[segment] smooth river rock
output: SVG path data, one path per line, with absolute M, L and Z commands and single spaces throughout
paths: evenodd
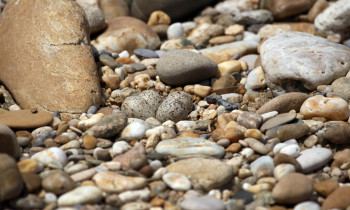
M 0 79 L 13 95 L 15 99 L 22 108 L 37 108 L 38 110 L 57 111 L 65 113 L 80 113 L 84 112 L 92 105 L 98 106 L 100 103 L 100 84 L 89 40 L 89 26 L 84 11 L 75 1 L 65 0 L 59 1 L 45 0 L 38 2 L 34 0 L 26 1 L 10 1 L 7 5 L 0 18 L 0 53 L 1 57 L 0 66 Z M 39 16 L 37 11 L 41 11 Z
M 1 161 L 0 166 L 0 184 L 1 188 L 0 193 L 0 202 L 14 198 L 15 198 L 20 195 L 21 192 L 23 188 L 23 182 L 20 171 L 19 170 L 16 164 L 16 162 L 13 158 L 6 154 L 1 153 L 0 156 Z
M 203 55 L 186 50 L 172 50 L 162 55 L 157 64 L 157 72 L 160 79 L 167 84 L 172 85 L 184 85 L 199 82 L 203 80 L 211 78 L 216 76 L 217 72 L 217 66 L 215 62 L 211 59 Z
M 299 156 L 296 160 L 298 161 L 301 166 L 304 173 L 308 173 L 317 169 L 319 169 L 327 164 L 332 158 L 333 154 L 331 150 L 324 148 L 310 148 L 312 149 L 307 149 L 302 151 Z
M 213 142 L 211 142 L 205 139 L 200 138 L 184 137 L 180 137 L 161 141 L 157 144 L 156 151 L 157 152 L 165 155 L 169 155 L 181 158 L 188 157 L 203 156 L 207 156 L 219 158 L 225 154 L 225 149 L 221 146 L 220 146 Z
M 58 205 L 61 206 L 72 206 L 86 204 L 94 204 L 100 202 L 102 198 L 102 192 L 98 187 L 94 186 L 80 186 L 71 191 L 66 193 L 59 197 L 58 201 Z
M 265 72 L 266 83 L 276 96 L 285 92 L 311 90 L 315 90 L 320 85 L 327 85 L 334 81 L 334 80 L 347 74 L 350 68 L 350 48 L 348 48 L 343 45 L 333 43 L 323 38 L 305 33 L 297 32 L 288 32 L 284 33 L 280 33 L 270 38 L 263 43 L 260 48 L 262 65 Z

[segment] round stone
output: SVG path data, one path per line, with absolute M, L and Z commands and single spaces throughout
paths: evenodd
M 150 128 L 149 124 L 143 121 L 135 121 L 137 122 L 133 122 L 126 126 L 124 129 L 121 133 L 121 138 L 127 140 L 132 140 L 137 139 L 139 140 L 143 138 L 147 129 L 151 129 Z
M 53 172 L 52 172 L 42 180 L 42 186 L 46 191 L 54 193 L 57 195 L 59 195 L 67 192 L 71 190 L 75 187 L 75 184 L 71 177 L 66 173 L 62 171 L 55 171 Z
M 270 171 L 272 173 L 274 169 L 274 164 L 273 159 L 269 156 L 261 156 L 250 164 L 250 168 L 253 174 L 256 175 L 257 175 L 258 171 L 262 169 L 266 169 Z
M 350 96 L 350 78 L 348 77 L 341 77 L 337 79 L 331 84 L 333 91 L 333 92 L 340 93 L 344 94 L 349 100 Z
M 218 188 L 226 184 L 231 180 L 233 176 L 233 172 L 232 167 L 216 159 L 196 158 L 188 158 L 190 159 L 181 160 L 171 164 L 166 167 L 167 171 L 170 172 L 179 173 L 183 174 L 190 179 L 191 182 L 194 189 L 203 189 L 207 191 L 213 189 Z
M 290 173 L 283 176 L 273 189 L 272 193 L 273 199 L 277 202 L 275 203 L 284 204 L 296 204 L 307 200 L 311 197 L 313 190 L 313 186 L 312 182 L 309 178 L 302 174 L 298 173 Z
M 214 61 L 207 57 L 200 54 L 196 53 L 186 50 L 172 50 L 167 52 L 158 60 L 157 67 L 157 72 L 160 79 L 167 84 L 172 85 L 183 85 L 195 83 L 216 76 L 217 72 L 217 65 Z
M 319 204 L 315 202 L 311 201 L 304 201 L 306 202 L 302 202 L 295 206 L 294 209 L 295 210 L 321 210 L 321 208 Z
M 65 166 L 66 165 L 68 161 L 67 157 L 65 153 L 62 149 L 55 147 L 51 147 L 35 154 L 30 158 L 34 160 L 35 160 L 45 165 L 49 165 L 52 162 L 57 162 L 63 166 Z
M 16 164 L 16 162 L 13 158 L 6 154 L 0 154 L 1 163 L 0 164 L 0 184 L 1 188 L 0 193 L 0 202 L 11 199 L 15 198 L 21 194 L 23 187 L 23 182 L 20 171 L 19 170 Z

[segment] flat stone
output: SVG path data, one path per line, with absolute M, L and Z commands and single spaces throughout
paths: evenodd
M 274 165 L 277 166 L 280 164 L 290 164 L 294 166 L 296 171 L 297 172 L 301 172 L 302 169 L 300 164 L 299 163 L 295 158 L 291 157 L 288 155 L 281 153 L 277 153 L 276 155 L 275 153 L 274 160 Z
M 12 128 L 21 129 L 26 129 L 42 127 L 48 125 L 52 122 L 53 118 L 52 114 L 49 112 L 44 111 L 40 111 L 33 113 L 29 110 L 19 110 L 15 111 L 10 111 L 2 112 L 0 115 L 0 122 Z
M 89 135 L 93 136 L 97 138 L 108 138 L 116 135 L 124 129 L 127 123 L 127 117 L 125 113 L 123 112 L 118 112 L 111 115 L 107 116 L 102 119 L 95 125 L 90 128 L 86 131 L 86 134 Z
M 5 153 L 16 159 L 20 157 L 21 154 L 19 145 L 15 134 L 9 127 L 2 123 L 0 123 L 0 153 Z
M 289 124 L 277 126 L 270 129 L 266 131 L 266 136 L 268 136 L 270 138 L 278 138 L 282 141 L 285 141 L 291 139 L 298 139 L 310 133 L 310 128 L 307 124 L 303 123 L 292 123 L 294 124 Z
M 158 35 L 150 28 L 147 24 L 140 20 L 132 17 L 122 16 L 124 17 L 117 17 L 107 20 L 108 29 L 96 38 L 92 43 L 98 50 L 107 50 L 111 52 L 119 53 L 125 50 L 132 54 L 134 50 L 142 48 L 154 50 L 159 46 L 160 42 Z
M 345 0 L 340 0 L 333 4 L 332 4 L 316 17 L 315 22 L 315 27 L 319 30 L 325 32 L 334 32 L 343 33 L 348 31 L 349 29 L 350 24 L 347 20 L 350 16 L 350 5 L 349 1 Z
M 98 187 L 94 186 L 80 186 L 71 191 L 64 194 L 59 197 L 58 201 L 58 205 L 61 206 L 72 206 L 86 204 L 94 204 L 99 203 L 102 199 L 102 192 Z
M 18 104 L 21 108 L 26 109 L 37 108 L 38 110 L 55 111 L 59 111 L 62 113 L 80 113 L 84 112 L 92 105 L 99 106 L 100 102 L 100 84 L 93 55 L 89 41 L 89 26 L 83 9 L 75 2 L 69 0 L 55 1 L 46 0 L 37 5 L 32 1 L 9 2 L 6 7 L 1 16 L 0 38 L 0 54 L 2 58 L 0 62 L 0 67 L 2 70 L 0 76 L 2 82 L 7 87 Z M 44 11 L 38 16 L 37 11 Z
M 320 95 L 316 95 L 305 100 L 300 109 L 300 114 L 304 115 L 305 120 L 306 119 L 310 119 L 314 117 L 324 117 L 331 120 L 347 120 L 349 117 L 349 107 L 348 102 L 343 99 L 339 97 L 325 97 Z
M 6 154 L 0 154 L 1 161 L 0 166 L 0 184 L 1 188 L 0 195 L 0 201 L 2 202 L 11 199 L 15 198 L 21 194 L 24 184 L 23 186 L 23 181 L 21 175 L 21 174 L 16 164 L 16 162 L 13 158 Z
M 75 183 L 70 176 L 66 173 L 60 170 L 52 172 L 42 180 L 42 186 L 45 191 L 54 193 L 57 195 L 59 195 L 67 192 L 71 190 L 75 187 Z
M 313 191 L 313 187 L 311 179 L 310 179 L 306 176 L 300 173 L 290 173 L 283 176 L 273 189 L 272 193 L 273 199 L 277 202 L 275 203 L 284 204 L 295 204 L 308 200 L 311 196 Z
M 200 54 L 196 53 L 186 50 L 172 50 L 167 52 L 158 60 L 157 67 L 157 72 L 160 79 L 167 84 L 172 85 L 183 85 L 195 83 L 216 76 L 217 72 L 217 66 L 215 62 L 207 57 Z
M 156 147 L 156 152 L 161 154 L 174 156 L 181 158 L 187 157 L 206 156 L 220 158 L 225 154 L 225 149 L 218 145 L 205 139 L 200 138 L 184 137 L 179 137 L 177 138 L 164 140 L 159 142 Z
M 302 168 L 303 173 L 308 173 L 317 169 L 319 169 L 327 164 L 332 158 L 333 154 L 331 150 L 324 148 L 310 148 L 312 149 L 307 149 L 302 151 L 299 156 L 296 160 L 298 161 Z
M 289 92 L 291 93 L 286 93 L 282 95 L 276 97 L 272 99 L 259 108 L 256 113 L 258 114 L 262 114 L 267 113 L 272 111 L 276 111 L 279 113 L 285 113 L 294 110 L 299 113 L 300 108 L 303 103 L 309 96 L 308 94 L 297 92 Z
M 285 124 L 295 119 L 296 117 L 296 113 L 292 113 L 294 112 L 290 113 L 286 113 L 280 114 L 274 117 L 263 123 L 263 124 L 260 129 L 263 133 L 264 132 L 269 129 L 277 126 Z
M 185 210 L 195 210 L 199 209 L 204 210 L 214 210 L 212 209 L 219 210 L 225 210 L 226 208 L 223 202 L 220 200 L 219 199 L 207 196 L 202 196 L 204 197 L 198 197 L 188 198 L 183 201 L 180 203 L 180 207 Z
M 191 180 L 192 186 L 196 189 L 203 189 L 207 191 L 223 186 L 231 180 L 233 176 L 233 172 L 232 167 L 220 161 L 215 159 L 195 158 L 191 158 L 189 159 L 181 160 L 177 162 L 171 164 L 166 167 L 168 172 L 172 172 L 179 173 L 183 174 Z
M 348 196 L 350 192 L 350 187 L 348 186 L 343 186 L 338 188 L 329 195 L 324 201 L 321 209 L 323 210 L 332 209 L 346 209 L 349 205 L 350 207 L 350 200 Z
M 323 38 L 305 33 L 297 32 L 287 32 L 278 34 L 265 41 L 260 47 L 262 65 L 265 73 L 267 84 L 274 93 L 278 95 L 285 92 L 302 91 L 305 89 L 314 90 L 320 85 L 328 85 L 336 79 L 346 75 L 350 67 L 350 49 L 342 45 L 333 43 Z
M 100 172 L 95 175 L 94 175 L 93 179 L 96 183 L 99 188 L 105 192 L 110 193 L 120 193 L 129 190 L 134 190 L 142 188 L 146 185 L 146 179 L 141 177 L 130 177 L 121 175 L 115 172 L 109 171 L 103 171 L 105 172 Z

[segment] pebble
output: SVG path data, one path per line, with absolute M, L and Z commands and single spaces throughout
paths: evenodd
M 114 157 L 116 156 L 124 153 L 132 148 L 127 142 L 123 141 L 119 141 L 114 143 L 111 150 L 110 151 L 111 156 Z
M 176 39 L 183 38 L 184 36 L 184 30 L 182 24 L 178 22 L 171 24 L 168 28 L 167 32 L 167 36 L 169 40 L 172 39 Z
M 295 140 L 289 140 L 283 143 L 279 143 L 275 146 L 273 150 L 275 154 L 278 153 L 286 154 L 287 155 L 294 158 L 298 157 L 300 153 L 300 149 L 301 150 L 299 146 Z
M 268 156 L 261 156 L 250 164 L 250 170 L 252 171 L 253 175 L 257 175 L 258 171 L 262 169 L 266 169 L 270 171 L 272 173 L 274 169 L 274 163 L 272 158 Z
M 167 14 L 162 11 L 155 11 L 150 14 L 147 24 L 148 26 L 161 25 L 169 25 L 171 21 L 171 18 Z
M 136 139 L 139 140 L 143 138 L 145 138 L 144 137 L 146 130 L 150 128 L 149 124 L 143 121 L 139 121 L 137 122 L 133 122 L 126 126 L 122 132 L 121 133 L 121 138 L 127 140 L 132 140 Z
M 304 175 L 299 173 L 290 173 L 285 175 L 279 180 L 279 181 L 274 188 L 272 192 L 273 199 L 279 204 L 295 204 L 308 200 L 311 196 L 313 191 L 313 187 L 311 179 Z
M 62 149 L 55 147 L 51 147 L 35 154 L 30 158 L 34 160 L 35 160 L 45 165 L 49 165 L 52 162 L 56 162 L 64 166 L 66 165 L 68 161 L 67 157 L 65 153 Z
M 13 202 L 13 206 L 17 209 L 42 209 L 45 207 L 45 203 L 43 199 L 44 198 L 42 198 L 38 196 L 33 194 L 29 194 L 28 196 L 22 197 L 18 199 Z
M 96 138 L 106 138 L 114 136 L 120 132 L 122 130 L 123 130 L 127 123 L 127 117 L 125 113 L 123 112 L 118 112 L 111 115 L 107 116 L 102 119 L 96 124 L 87 130 L 85 134 L 93 136 Z
M 240 125 L 244 126 L 246 128 L 259 128 L 261 126 L 263 118 L 258 114 L 247 112 L 241 113 L 243 114 L 238 115 L 237 119 L 237 123 Z
M 180 203 L 180 207 L 185 210 L 195 210 L 199 209 L 204 210 L 211 210 L 215 209 L 216 210 L 225 210 L 226 208 L 223 202 L 219 199 L 207 196 L 202 196 L 204 197 L 198 197 L 188 198 L 183 201 Z
M 306 149 L 301 152 L 299 157 L 296 159 L 299 163 L 301 165 L 303 173 L 308 173 L 324 166 L 332 159 L 333 154 L 331 150 L 324 148 L 313 148 L 309 149 Z
M 267 113 L 272 111 L 276 111 L 279 113 L 286 113 L 292 110 L 294 110 L 299 113 L 300 108 L 303 103 L 309 96 L 309 95 L 304 93 L 298 92 L 289 92 L 291 93 L 286 93 L 282 95 L 280 95 L 272 99 L 259 108 L 256 113 L 258 114 L 262 114 Z
M 97 5 L 93 5 L 83 1 L 77 1 L 77 2 L 83 9 L 86 15 L 89 25 L 90 30 L 90 34 L 92 34 L 101 31 L 106 25 L 104 15 L 102 11 Z
M 181 158 L 188 157 L 203 156 L 221 158 L 225 153 L 225 149 L 218 145 L 205 139 L 200 138 L 184 137 L 177 138 L 164 140 L 158 143 L 156 147 L 156 152 L 161 154 L 168 155 Z
M 0 123 L 0 153 L 5 153 L 16 159 L 20 157 L 21 154 L 19 145 L 15 134 L 9 127 L 2 123 Z
M 134 52 L 134 54 L 140 58 L 144 58 L 142 59 L 149 58 L 157 58 L 159 57 L 157 53 L 155 51 L 147 49 L 135 49 Z
M 248 143 L 249 147 L 250 147 L 256 152 L 260 154 L 265 155 L 269 152 L 269 149 L 261 142 L 253 138 L 247 138 L 243 140 L 247 143 Z
M 264 72 L 261 66 L 259 66 L 251 71 L 248 75 L 247 79 L 247 83 L 245 84 L 245 88 L 248 89 L 257 90 L 262 89 L 266 87 L 266 84 Z
M 240 72 L 242 70 L 242 66 L 240 61 L 234 60 L 230 60 L 228 61 L 222 62 L 218 64 L 218 68 L 220 75 L 221 76 L 222 76 L 226 74 L 231 74 L 235 72 Z
M 297 115 L 297 114 L 292 112 L 290 113 L 283 113 L 271 118 L 263 123 L 260 129 L 263 133 L 264 132 L 269 129 L 277 126 L 285 124 L 295 119 Z
M 220 187 L 232 180 L 233 174 L 232 167 L 224 163 L 219 160 L 214 159 L 196 158 L 190 158 L 188 159 L 181 160 L 167 166 L 166 168 L 168 172 L 180 173 L 183 174 L 190 179 L 191 182 L 194 189 L 203 189 L 207 191 Z
M 274 93 L 279 94 L 285 92 L 289 92 L 301 90 L 303 88 L 310 90 L 315 90 L 320 85 L 328 85 L 340 76 L 345 76 L 350 62 L 349 56 L 350 54 L 350 49 L 344 46 L 330 42 L 323 38 L 300 32 L 287 32 L 285 33 L 280 33 L 264 42 L 260 48 L 262 65 L 265 71 L 265 76 L 269 83 L 267 84 Z M 279 69 L 284 69 L 287 71 L 279 71 Z M 281 55 L 276 59 L 276 55 Z M 292 61 L 293 65 L 289 65 Z M 307 69 L 307 73 L 303 72 Z M 332 65 L 332 68 L 327 67 Z
M 349 143 L 350 131 L 350 125 L 349 125 L 346 123 L 339 121 L 329 121 L 324 124 L 324 128 L 323 129 L 324 133 L 323 134 L 323 138 L 328 141 L 335 144 L 347 144 Z
M 270 138 L 278 138 L 282 141 L 285 141 L 291 139 L 298 139 L 308 134 L 309 134 L 310 130 L 309 126 L 304 123 L 292 123 L 294 124 L 289 124 L 277 126 L 270 129 L 266 131 L 266 136 Z
M 1 161 L 0 168 L 0 184 L 1 188 L 0 195 L 0 200 L 1 202 L 15 198 L 21 194 L 23 187 L 23 182 L 20 171 L 19 170 L 16 164 L 16 162 L 13 158 L 6 154 L 0 154 Z
M 121 175 L 115 172 L 108 171 L 104 171 L 96 174 L 93 178 L 99 188 L 103 191 L 109 193 L 120 193 L 129 190 L 134 190 L 142 188 L 146 185 L 146 179 L 141 177 L 130 177 Z
M 283 176 L 287 174 L 296 172 L 295 169 L 294 165 L 290 164 L 286 163 L 288 164 L 280 164 L 276 166 L 273 173 L 275 178 L 278 180 L 280 180 Z
M 147 164 L 147 158 L 145 154 L 145 150 L 143 146 L 139 145 L 134 145 L 131 149 L 124 153 L 113 158 L 114 163 L 115 162 L 119 162 L 121 165 L 123 170 L 129 170 L 131 169 L 138 170 L 140 169 Z
M 322 205 L 322 210 L 331 209 L 346 209 L 350 204 L 348 197 L 350 191 L 350 187 L 348 186 L 342 186 L 333 191 L 324 201 Z
M 303 115 L 305 119 L 310 119 L 314 117 L 324 117 L 331 120 L 345 120 L 349 118 L 349 107 L 348 102 L 341 98 L 335 97 L 325 97 L 320 95 L 316 95 L 307 99 L 302 105 L 300 109 L 300 114 L 302 114 Z
M 181 91 L 177 91 L 168 95 L 168 97 L 160 104 L 156 113 L 156 119 L 160 121 L 160 122 L 164 122 L 168 120 L 170 120 L 175 122 L 186 119 L 188 115 L 192 110 L 192 97 L 188 93 Z
M 60 195 L 67 192 L 72 190 L 75 186 L 75 184 L 71 177 L 66 173 L 62 171 L 54 171 L 52 172 L 42 180 L 42 186 L 47 192 L 51 192 L 57 195 Z
M 102 192 L 99 187 L 93 186 L 80 186 L 71 191 L 68 192 L 62 195 L 58 198 L 58 204 L 60 207 L 65 206 L 72 206 L 86 204 L 92 204 L 99 203 L 102 199 Z
M 48 125 L 52 122 L 53 118 L 50 112 L 40 111 L 33 113 L 29 110 L 18 110 L 16 111 L 7 111 L 0 114 L 0 122 L 12 128 L 21 129 L 26 129 L 42 127 Z
M 337 180 L 333 179 L 328 179 L 323 181 L 315 183 L 314 182 L 314 187 L 315 191 L 326 198 L 327 197 L 335 190 L 339 187 L 339 182 Z
M 304 201 L 306 202 L 302 202 L 298 204 L 294 207 L 294 210 L 321 210 L 321 209 L 320 205 L 315 202 L 311 201 Z
M 187 37 L 188 41 L 189 40 L 197 46 L 208 43 L 209 39 L 216 36 L 225 34 L 224 33 L 224 28 L 222 25 L 206 23 L 201 23 L 195 27 L 189 34 Z
M 235 103 L 231 101 L 223 99 L 220 99 L 217 101 L 219 106 L 222 106 L 226 109 L 224 110 L 230 111 L 238 109 L 238 105 Z
M 162 178 L 163 180 L 171 189 L 181 191 L 185 191 L 190 189 L 191 187 L 191 183 L 188 178 L 184 175 L 179 173 L 165 173 Z
M 311 8 L 314 2 L 315 1 L 309 0 L 304 0 L 298 1 L 293 3 L 289 1 L 280 0 L 268 1 L 264 0 L 260 5 L 262 9 L 267 9 L 272 12 L 273 16 L 277 19 L 281 19 L 293 16 L 304 12 Z
M 196 53 L 186 50 L 172 50 L 165 53 L 158 61 L 156 70 L 160 80 L 167 84 L 172 85 L 183 85 L 190 84 L 214 77 L 216 76 L 217 70 L 217 66 L 215 62 L 207 57 L 200 54 Z
M 27 192 L 32 193 L 30 192 L 34 192 L 39 189 L 40 189 L 41 185 L 41 177 L 38 175 L 34 173 L 21 173 L 21 175 L 23 179 L 25 186 Z

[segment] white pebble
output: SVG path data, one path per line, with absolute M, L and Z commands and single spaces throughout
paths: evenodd
M 146 122 L 142 121 L 143 122 L 135 122 L 131 123 L 125 127 L 121 134 L 121 137 L 122 139 L 131 140 L 137 139 L 138 140 L 142 139 L 145 135 L 146 130 L 150 128 L 150 127 Z
M 298 157 L 300 153 L 300 149 L 299 145 L 295 144 L 291 144 L 293 145 L 288 145 L 284 147 L 280 150 L 280 153 L 282 153 L 294 158 Z
M 120 54 L 119 52 L 119 57 L 122 57 L 129 58 L 130 55 L 128 51 L 126 50 L 122 51 Z
M 191 187 L 191 183 L 189 179 L 184 175 L 179 173 L 165 173 L 162 178 L 165 183 L 171 188 L 174 190 L 185 191 L 190 189 Z
M 274 165 L 273 160 L 270 156 L 261 156 L 250 164 L 250 168 L 253 174 L 256 175 L 259 170 L 265 168 L 265 169 L 269 169 L 272 173 L 274 169 Z
M 33 155 L 31 158 L 45 165 L 47 165 L 51 163 L 52 162 L 58 162 L 63 166 L 64 166 L 68 163 L 68 159 L 65 153 L 62 149 L 56 147 L 53 147 L 46 149 Z
M 139 190 L 127 191 L 123 192 L 118 195 L 119 198 L 122 203 L 129 203 L 138 200 L 143 200 L 145 201 L 149 199 L 150 195 L 150 190 L 146 188 L 145 188 L 141 190 Z
M 44 199 L 46 203 L 53 203 L 57 201 L 57 197 L 54 193 L 48 192 L 46 192 L 45 195 Z
M 318 203 L 310 201 L 307 201 L 300 203 L 294 207 L 294 210 L 319 210 L 321 209 Z
M 294 165 L 290 164 L 280 164 L 276 166 L 274 170 L 274 177 L 278 180 L 280 180 L 282 176 L 284 176 L 286 174 L 295 172 L 295 168 Z
M 176 127 L 179 132 L 186 131 L 184 130 L 190 131 L 194 131 L 196 126 L 196 122 L 194 121 L 180 121 L 176 123 Z
M 242 148 L 241 155 L 246 158 L 247 158 L 254 154 L 254 150 L 250 148 L 244 148 L 243 150 Z
M 261 115 L 263 119 L 263 122 L 265 122 L 270 119 L 278 115 L 278 112 L 276 111 L 270 111 L 272 112 L 268 112 Z
M 125 153 L 127 151 L 132 148 L 127 142 L 123 141 L 119 141 L 114 143 L 111 150 L 110 151 L 111 156 L 114 157 L 121 154 Z
M 182 38 L 184 35 L 184 31 L 183 27 L 181 23 L 177 22 L 178 23 L 174 23 L 169 26 L 167 31 L 167 35 L 169 40 L 171 39 L 175 39 Z
M 151 161 L 149 165 L 152 167 L 153 171 L 155 171 L 162 167 L 162 162 L 158 160 L 154 160 L 152 161 Z
M 80 186 L 71 191 L 64 194 L 59 197 L 58 201 L 58 205 L 61 206 L 73 206 L 79 204 L 94 204 L 99 202 L 102 198 L 102 192 L 98 187 L 94 186 Z
M 153 176 L 152 177 L 152 178 L 156 179 L 160 179 L 164 176 L 163 175 L 167 173 L 167 169 L 164 167 L 162 167 L 160 168 L 154 172 Z

